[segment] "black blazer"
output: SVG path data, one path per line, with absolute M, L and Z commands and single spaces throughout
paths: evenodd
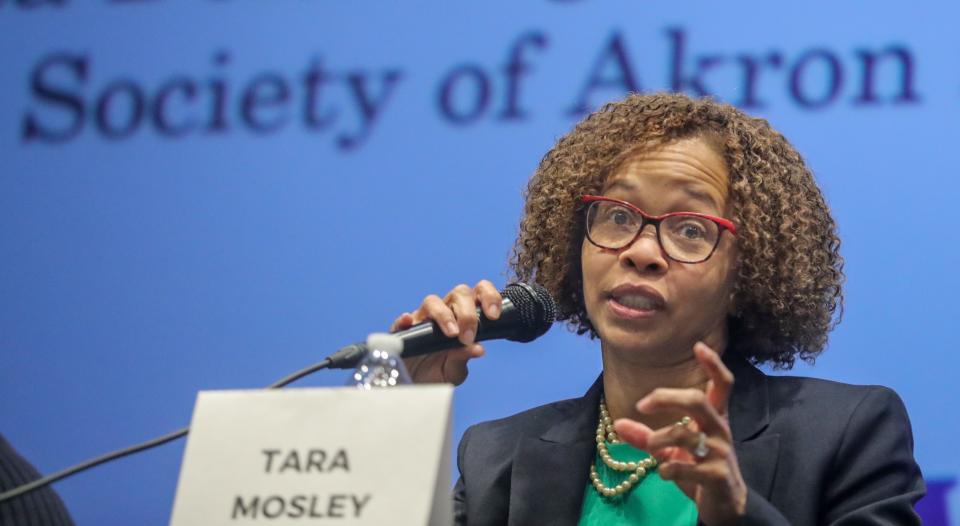
M 901 400 L 891 389 L 874 386 L 856 386 L 809 378 L 768 376 L 740 358 L 725 358 L 736 379 L 728 412 L 739 465 L 748 490 L 746 525 L 868 524 L 905 525 L 921 524 L 912 506 L 925 492 L 925 485 L 913 455 L 913 442 L 908 416 Z M 461 475 L 454 489 L 456 523 L 477 525 L 576 524 L 579 519 L 590 463 L 595 459 L 595 433 L 602 383 L 599 379 L 583 397 L 549 404 L 500 420 L 478 424 L 467 429 L 458 448 L 458 466 Z

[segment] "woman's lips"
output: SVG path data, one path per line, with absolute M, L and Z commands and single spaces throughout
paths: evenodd
M 613 289 L 609 294 L 607 302 L 614 314 L 620 317 L 631 319 L 650 318 L 665 308 L 665 299 L 653 288 L 641 285 L 623 284 Z
M 607 300 L 610 308 L 613 312 L 616 315 L 623 318 L 634 319 L 643 319 L 651 317 L 659 312 L 658 308 L 647 307 L 645 308 L 641 307 L 624 305 L 616 297 L 612 297 Z

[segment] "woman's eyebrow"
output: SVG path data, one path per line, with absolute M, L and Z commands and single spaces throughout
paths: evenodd
M 681 189 L 692 199 L 701 202 L 709 206 L 714 207 L 719 210 L 723 208 L 710 193 L 704 192 L 688 187 L 690 186 L 685 186 Z
M 689 198 L 717 210 L 723 210 L 723 205 L 719 203 L 714 195 L 708 192 L 696 189 L 687 182 L 677 182 L 669 186 L 680 190 Z M 640 188 L 634 182 L 627 179 L 615 179 L 606 186 L 603 191 L 605 193 L 615 190 L 621 190 L 629 192 L 635 192 Z
M 612 181 L 604 188 L 604 192 L 619 188 L 625 190 L 630 191 L 634 190 L 638 187 L 629 180 L 620 179 L 616 179 Z

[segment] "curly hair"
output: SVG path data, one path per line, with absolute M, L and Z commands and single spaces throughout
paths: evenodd
M 509 264 L 516 279 L 535 281 L 547 288 L 557 301 L 559 317 L 578 333 L 598 336 L 588 317 L 584 302 L 580 251 L 584 236 L 584 208 L 579 199 L 582 195 L 599 193 L 606 179 L 629 154 L 683 138 L 703 137 L 722 154 L 729 170 L 730 206 L 737 229 L 736 241 L 740 260 L 733 296 L 734 311 L 728 318 L 730 348 L 755 364 L 770 363 L 778 369 L 790 369 L 797 358 L 812 363 L 826 345 L 827 333 L 841 320 L 843 267 L 835 224 L 821 191 L 799 153 L 763 119 L 750 117 L 734 107 L 705 98 L 696 100 L 680 94 L 633 94 L 620 101 L 609 103 L 582 121 L 543 157 L 525 192 L 525 209 Z

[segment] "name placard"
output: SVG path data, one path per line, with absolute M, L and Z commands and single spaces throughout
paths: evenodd
M 205 391 L 198 394 L 175 499 L 170 526 L 263 524 L 280 525 L 328 524 L 371 525 L 375 524 L 448 525 L 452 522 L 450 466 L 452 386 L 430 385 L 363 391 L 351 388 L 226 391 Z

